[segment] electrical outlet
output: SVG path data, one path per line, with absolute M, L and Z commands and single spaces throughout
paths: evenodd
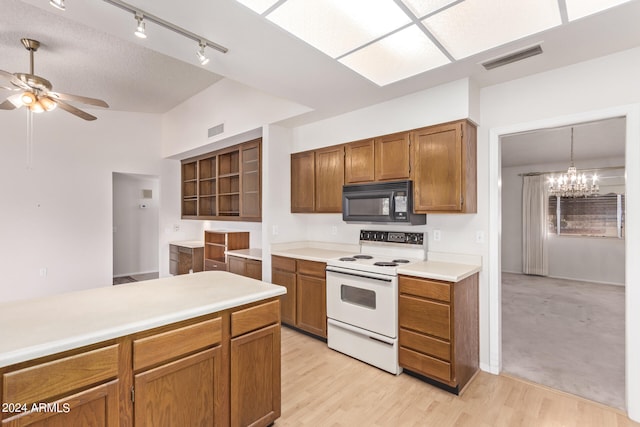
M 178 224 L 174 224 L 173 227 L 173 231 L 175 232 L 179 232 L 180 230 L 180 225 Z
M 279 234 L 279 229 L 278 225 L 272 225 L 272 235 L 274 235 L 274 236 Z
M 332 226 L 331 229 L 331 234 L 333 235 L 337 235 L 337 226 Z
M 440 241 L 441 239 L 441 231 L 439 230 L 434 230 L 433 233 L 433 240 L 436 241 Z
M 485 236 L 483 231 L 477 231 L 476 234 L 476 243 L 484 243 L 485 239 Z
M 46 277 L 47 275 L 47 268 L 45 267 L 41 268 L 39 270 L 40 277 Z

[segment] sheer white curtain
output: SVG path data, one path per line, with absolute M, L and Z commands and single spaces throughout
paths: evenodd
M 535 176 L 524 176 L 523 182 L 522 213 L 523 232 L 522 236 L 523 274 L 539 275 L 544 276 L 548 275 L 547 224 L 548 197 L 546 180 L 544 175 L 537 175 Z

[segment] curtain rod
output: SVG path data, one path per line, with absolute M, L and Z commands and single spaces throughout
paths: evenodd
M 518 176 L 536 176 L 549 174 L 566 173 L 566 169 L 561 171 L 536 172 L 523 173 L 519 173 Z M 578 170 L 578 172 L 593 171 L 611 170 L 622 169 L 624 170 L 626 168 L 623 166 L 608 166 L 610 167 L 591 168 Z

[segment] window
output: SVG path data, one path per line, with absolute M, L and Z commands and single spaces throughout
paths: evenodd
M 621 194 L 610 193 L 596 197 L 580 198 L 570 198 L 554 196 L 549 197 L 548 221 L 549 233 L 560 235 L 603 237 L 624 238 L 624 208 L 625 196 Z

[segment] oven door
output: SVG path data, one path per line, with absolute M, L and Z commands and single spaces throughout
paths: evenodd
M 397 277 L 328 266 L 326 272 L 327 294 L 327 317 L 357 327 L 393 338 L 397 338 Z

